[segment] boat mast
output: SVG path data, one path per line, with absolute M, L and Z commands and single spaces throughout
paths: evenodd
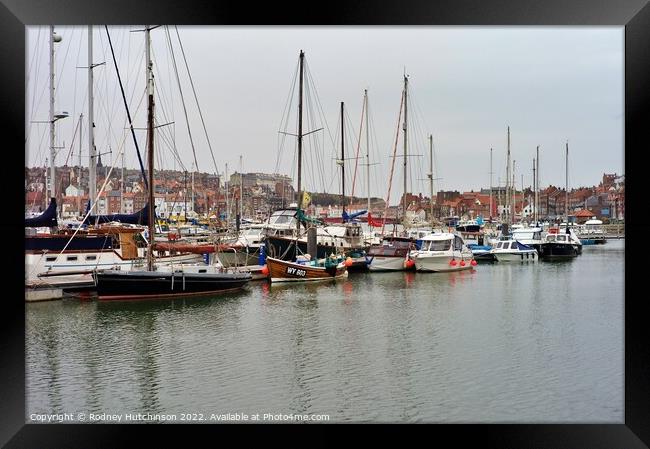
M 89 131 L 88 135 L 89 155 L 89 193 L 90 209 L 94 206 L 96 199 L 96 150 L 94 142 L 94 131 L 93 78 L 93 71 L 94 65 L 92 60 L 93 58 L 93 32 L 92 25 L 89 25 L 88 30 L 88 123 Z
M 402 219 L 404 223 L 406 219 L 407 199 L 407 115 L 408 93 L 408 79 L 407 75 L 404 75 L 404 117 L 403 128 L 404 136 L 403 143 L 404 147 L 403 149 L 404 153 L 403 170 L 404 177 L 403 182 L 403 214 Z
M 298 176 L 297 180 L 298 194 L 298 211 L 302 210 L 302 191 L 301 178 L 302 156 L 302 120 L 303 98 L 303 77 L 304 57 L 304 53 L 301 49 L 299 57 L 299 93 L 298 116 Z M 300 221 L 298 218 L 297 223 L 297 228 L 296 239 L 298 238 L 300 231 Z M 294 247 L 297 255 L 297 241 Z
M 367 203 L 367 209 L 370 214 L 370 176 L 369 145 L 369 138 L 368 117 L 369 113 L 368 108 L 368 100 L 367 89 L 365 89 L 364 92 L 365 107 L 366 115 L 365 119 L 366 125 L 366 153 L 367 165 L 366 163 L 367 171 L 367 196 L 368 194 Z
M 567 230 L 569 225 L 568 214 L 568 201 L 569 197 L 568 190 L 568 140 L 566 143 L 566 150 L 565 171 L 565 188 L 566 192 L 565 205 L 565 210 L 566 224 Z
M 50 27 L 49 39 L 50 55 L 50 75 L 49 77 L 50 83 L 49 87 L 50 91 L 49 122 L 50 126 L 50 185 L 49 194 L 50 198 L 56 197 L 55 178 L 55 127 L 54 106 L 55 102 L 54 89 L 54 41 L 59 42 L 61 39 L 60 35 L 55 37 L 54 25 L 50 26 Z
M 344 141 L 344 102 L 340 102 L 341 110 L 341 165 L 342 187 L 342 208 L 344 214 L 345 212 L 345 164 Z
M 224 182 L 225 192 L 226 214 L 226 228 L 229 229 L 229 220 L 230 216 L 229 201 L 229 189 L 228 168 L 228 163 L 226 163 L 225 166 L 225 177 Z
M 430 171 L 428 175 L 429 179 L 430 187 L 430 217 L 433 227 L 433 145 L 432 134 L 429 135 L 430 157 Z
M 537 223 L 536 194 L 536 160 L 534 157 L 533 162 L 533 190 L 533 199 L 534 197 L 533 204 L 534 202 L 533 209 L 533 219 L 535 223 Z
M 536 173 L 535 200 L 536 222 L 539 222 L 539 211 L 538 213 L 539 207 L 539 179 L 540 175 L 539 168 L 539 145 L 537 146 L 536 159 Z
M 148 119 L 147 123 L 148 133 L 148 167 L 149 189 L 148 229 L 149 235 L 147 258 L 148 271 L 153 271 L 153 253 L 152 255 L 154 236 L 154 211 L 155 207 L 154 202 L 154 181 L 153 177 L 154 163 L 154 101 L 153 97 L 154 91 L 154 85 L 150 47 L 151 43 L 150 36 L 150 29 L 147 25 L 145 32 L 146 67 L 148 102 Z
M 490 207 L 489 212 L 490 222 L 492 218 L 493 202 L 493 177 L 492 179 L 493 173 L 492 164 L 493 150 L 494 149 L 490 148 L 490 198 Z
M 512 207 L 511 219 L 510 224 L 514 223 L 515 219 L 516 205 L 516 197 L 515 168 L 516 160 L 513 160 L 512 173 L 512 183 L 511 187 L 512 191 L 512 202 L 511 209 Z
M 122 151 L 122 158 L 121 156 L 122 161 L 121 174 L 120 195 L 120 213 L 125 213 L 124 208 L 124 202 L 123 198 L 124 188 L 124 172 L 125 170 L 124 151 Z
M 239 195 L 239 208 L 240 224 L 243 217 L 243 157 L 244 156 L 240 155 L 240 174 L 239 178 L 240 182 Z
M 508 125 L 507 130 L 507 168 L 506 173 L 505 196 L 506 220 L 507 224 L 511 224 L 511 212 L 509 208 L 509 194 L 510 172 L 510 129 Z

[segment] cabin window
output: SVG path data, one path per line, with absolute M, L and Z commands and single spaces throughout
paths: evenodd
M 78 259 L 78 257 L 76 256 L 67 256 L 66 260 L 69 261 L 77 261 Z
M 512 242 L 510 245 L 510 248 L 513 249 L 517 249 L 517 244 L 516 242 Z
M 97 256 L 95 255 L 89 255 L 85 257 L 85 260 L 96 260 Z
M 502 243 L 500 242 L 498 243 L 497 243 L 496 247 L 497 249 L 501 249 L 502 245 Z
M 566 236 L 564 235 L 558 235 L 557 238 L 558 241 L 562 241 L 562 242 L 566 241 Z
M 55 256 L 49 256 L 47 257 L 46 258 L 46 262 L 53 262 L 57 260 L 57 257 Z
M 198 272 L 201 273 L 205 273 L 208 271 L 205 269 L 199 269 Z
M 454 241 L 454 249 L 457 250 L 462 250 L 463 244 L 463 242 L 461 238 L 457 236 L 455 236 Z
M 433 251 L 446 251 L 450 249 L 452 241 L 450 240 L 441 240 L 439 241 L 432 241 L 430 245 L 430 250 Z
M 539 240 L 541 237 L 541 233 L 539 232 L 535 232 L 533 235 L 533 239 L 535 240 Z

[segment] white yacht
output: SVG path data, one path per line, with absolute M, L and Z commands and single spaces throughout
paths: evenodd
M 538 253 L 536 249 L 531 246 L 526 245 L 511 237 L 502 237 L 490 251 L 498 262 L 509 262 L 530 261 L 534 261 L 538 260 Z
M 476 264 L 472 252 L 464 243 L 463 239 L 459 235 L 443 232 L 435 232 L 423 237 L 420 249 L 411 251 L 409 256 L 413 259 L 417 271 L 428 272 L 444 272 L 464 270 L 473 268 Z

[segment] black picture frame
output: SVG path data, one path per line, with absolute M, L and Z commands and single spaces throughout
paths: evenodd
M 650 374 L 647 320 L 642 267 L 644 254 L 631 245 L 650 236 L 649 207 L 643 203 L 643 183 L 648 160 L 648 139 L 650 83 L 650 6 L 646 0 L 592 1 L 565 0 L 561 1 L 510 0 L 429 2 L 422 0 L 377 3 L 368 1 L 315 3 L 245 2 L 158 0 L 154 1 L 96 0 L 3 0 L 0 10 L 2 69 L 1 73 L 3 139 L 2 190 L 7 212 L 0 223 L 0 232 L 6 253 L 2 263 L 3 294 L 0 333 L 0 441 L 8 447 L 133 447 L 136 438 L 150 446 L 171 437 L 183 437 L 188 445 L 194 445 L 198 435 L 208 433 L 212 443 L 251 446 L 251 438 L 259 438 L 265 445 L 338 445 L 352 442 L 340 433 L 340 428 L 360 434 L 365 446 L 377 443 L 404 446 L 415 436 L 430 444 L 452 441 L 444 445 L 476 447 L 644 448 L 650 444 Z M 24 147 L 25 25 L 51 24 L 64 25 L 107 24 L 122 25 L 142 23 L 229 25 L 625 25 L 625 173 L 627 182 L 626 239 L 631 242 L 625 257 L 625 424 L 540 424 L 383 426 L 379 425 L 352 425 L 272 426 L 264 425 L 196 426 L 25 424 L 25 364 L 24 307 L 22 286 L 24 251 L 22 240 L 16 237 L 23 233 L 24 198 L 13 185 L 21 184 L 19 170 L 11 170 L 14 158 Z

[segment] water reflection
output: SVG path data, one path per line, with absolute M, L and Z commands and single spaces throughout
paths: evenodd
M 585 248 L 582 256 L 566 261 L 525 264 L 482 264 L 471 270 L 448 273 L 355 273 L 338 282 L 287 284 L 254 283 L 242 292 L 212 297 L 130 302 L 96 302 L 64 301 L 26 305 L 27 411 L 47 413 L 79 411 L 178 413 L 185 411 L 220 412 L 327 413 L 333 422 L 358 421 L 385 422 L 548 422 L 610 422 L 623 420 L 623 250 L 609 242 L 605 248 Z

